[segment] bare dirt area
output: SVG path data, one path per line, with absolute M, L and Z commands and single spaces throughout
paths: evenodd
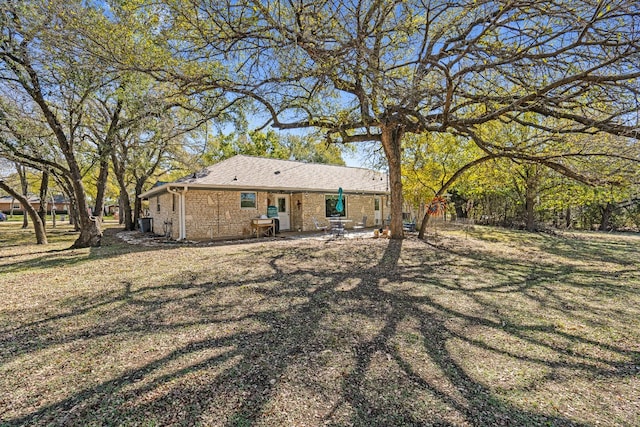
M 272 239 L 224 244 L 177 244 L 122 234 L 110 229 L 101 248 L 61 251 L 75 236 L 61 237 L 51 247 L 9 246 L 0 249 L 0 292 L 4 298 L 0 314 L 0 425 L 381 426 L 449 425 L 453 426 L 534 425 L 575 426 L 631 426 L 640 423 L 640 236 L 591 233 L 554 236 L 477 227 L 463 231 L 442 231 L 425 241 L 360 238 L 344 239 Z

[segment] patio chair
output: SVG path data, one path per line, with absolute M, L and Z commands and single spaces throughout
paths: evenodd
M 316 229 L 318 230 L 322 230 L 325 234 L 326 233 L 329 227 L 327 225 L 323 225 L 319 224 L 318 220 L 314 217 L 312 217 L 312 220 Z
M 361 223 L 357 223 L 352 227 L 355 229 L 362 229 L 366 228 L 367 218 L 367 216 L 363 216 L 362 221 Z

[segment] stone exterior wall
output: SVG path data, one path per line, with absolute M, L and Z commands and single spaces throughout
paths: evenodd
M 189 190 L 186 194 L 186 238 L 192 240 L 211 240 L 221 238 L 251 236 L 251 220 L 267 213 L 268 192 L 256 192 L 256 208 L 241 208 L 240 203 L 240 194 L 248 191 L 223 191 Z
M 304 193 L 295 193 L 291 195 L 291 230 L 296 231 L 300 230 L 301 231 L 305 229 L 303 208 L 304 204 Z
M 240 193 L 248 191 L 211 190 L 190 189 L 185 194 L 186 205 L 185 210 L 186 239 L 191 240 L 213 240 L 221 238 L 247 237 L 251 235 L 251 220 L 267 213 L 267 206 L 274 203 L 278 193 L 255 191 L 257 204 L 256 208 L 241 208 L 240 203 Z M 325 195 L 330 193 L 292 193 L 290 197 L 290 218 L 292 231 L 316 231 L 312 217 L 317 218 L 320 223 L 328 224 L 325 211 Z M 165 234 L 164 221 L 172 223 L 170 237 L 176 240 L 179 236 L 179 194 L 164 193 L 149 198 L 149 214 L 153 219 L 153 233 L 160 235 Z M 362 221 L 363 216 L 367 216 L 367 227 L 374 226 L 374 195 L 346 194 L 346 219 L 351 220 L 346 227 L 351 228 Z M 381 219 L 386 217 L 386 196 L 380 196 Z
M 149 198 L 149 215 L 152 219 L 152 232 L 159 235 L 165 235 L 165 221 L 166 223 L 166 231 L 171 235 L 167 236 L 173 239 L 177 239 L 179 235 L 178 215 L 179 205 L 179 196 L 169 193 L 162 193 L 162 194 Z
M 373 227 L 374 223 L 375 209 L 375 196 L 371 195 L 351 194 L 345 194 L 346 208 L 346 219 L 351 221 L 346 224 L 346 228 L 351 228 L 356 224 L 362 222 L 363 216 L 367 216 L 367 227 Z M 325 196 L 330 193 L 305 193 L 300 195 L 302 203 L 302 210 L 301 219 L 303 231 L 311 231 L 316 229 L 312 219 L 315 217 L 319 223 L 327 225 L 329 218 L 326 217 L 325 204 Z M 386 216 L 386 196 L 380 195 L 380 207 L 382 221 Z

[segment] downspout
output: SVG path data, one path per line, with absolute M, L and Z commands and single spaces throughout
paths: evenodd
M 182 219 L 181 209 L 180 207 L 182 203 L 182 199 L 180 196 L 179 200 L 178 219 L 178 229 L 179 235 L 177 240 L 179 240 L 183 239 L 181 221 L 182 223 Z M 169 187 L 167 187 L 167 191 L 171 194 L 176 194 L 180 195 L 180 192 Z
M 186 234 L 186 191 L 187 193 L 189 187 L 185 186 L 180 194 L 181 196 L 181 201 L 180 205 L 181 211 L 180 225 L 181 227 L 182 239 L 186 239 L 187 235 Z
M 178 227 L 179 235 L 177 240 L 181 240 L 186 239 L 186 202 L 185 193 L 189 190 L 186 186 L 180 191 L 167 187 L 167 191 L 172 194 L 178 194 L 179 196 L 178 223 Z

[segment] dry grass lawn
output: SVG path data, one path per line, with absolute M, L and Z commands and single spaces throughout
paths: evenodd
M 280 239 L 221 245 L 129 244 L 116 237 L 116 230 L 109 230 L 101 248 L 66 251 L 76 236 L 58 227 L 46 248 L 31 244 L 32 236 L 14 224 L 0 224 L 0 425 L 59 426 L 121 425 L 134 426 L 198 425 L 207 426 L 548 426 L 639 426 L 640 418 L 640 236 L 588 233 L 555 236 L 477 227 L 468 231 L 440 230 L 425 243 L 409 237 L 403 241 L 355 239 L 333 241 Z

